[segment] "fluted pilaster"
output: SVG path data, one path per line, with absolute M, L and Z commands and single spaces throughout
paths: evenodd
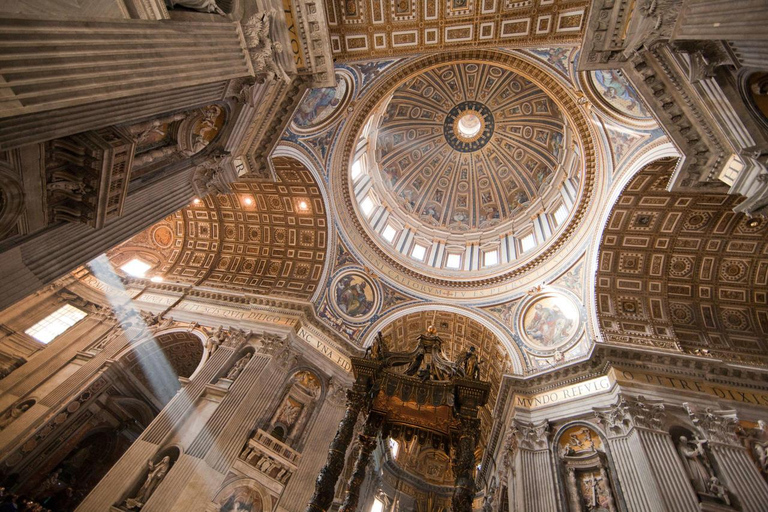
M 666 413 L 663 404 L 640 397 L 621 396 L 615 406 L 594 409 L 596 416 L 605 429 L 624 496 L 631 510 L 689 512 L 698 511 L 698 501 L 687 479 L 682 463 L 678 457 L 670 435 L 663 429 Z
M 339 425 L 335 436 L 331 443 L 326 463 L 320 471 L 315 484 L 315 491 L 305 512 L 326 512 L 332 503 L 336 484 L 344 466 L 345 460 L 345 455 L 351 441 L 355 424 L 365 401 L 365 394 L 350 390 L 347 394 L 347 407 L 343 418 Z
M 762 477 L 758 469 L 737 436 L 736 431 L 739 424 L 733 412 L 714 411 L 708 408 L 703 411 L 699 411 L 686 407 L 693 423 L 706 440 L 710 451 L 719 469 L 717 476 L 721 478 L 726 487 L 738 500 L 739 504 L 744 512 L 759 512 L 764 511 L 768 500 L 768 485 Z
M 516 489 L 518 509 L 533 512 L 556 512 L 558 508 L 557 498 L 558 494 L 554 476 L 554 469 L 550 449 L 550 431 L 548 422 L 530 423 L 515 420 L 512 427 L 517 440 L 517 455 L 518 461 L 516 475 L 514 480 Z

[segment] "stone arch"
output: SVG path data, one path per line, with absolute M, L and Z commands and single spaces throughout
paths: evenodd
M 200 332 L 177 328 L 160 331 L 133 344 L 117 356 L 117 360 L 126 373 L 131 376 L 139 389 L 151 399 L 154 406 L 160 409 L 165 406 L 180 388 L 179 377 L 191 378 L 204 362 L 204 338 Z
M 272 496 L 268 490 L 259 483 L 252 479 L 246 478 L 239 478 L 228 483 L 218 491 L 212 501 L 215 507 L 213 510 L 217 512 L 233 512 L 234 502 L 238 496 L 240 490 L 244 498 L 249 494 L 254 497 L 257 496 L 261 503 L 261 509 L 254 508 L 253 511 L 258 512 L 272 510 L 275 504 Z
M 275 172 L 274 167 L 274 159 L 280 157 L 293 159 L 302 164 L 310 172 L 318 187 L 325 209 L 327 232 L 327 243 L 326 254 L 331 255 L 336 253 L 336 246 L 338 238 L 336 235 L 336 224 L 332 221 L 331 208 L 333 203 L 328 196 L 328 192 L 322 170 L 305 149 L 295 144 L 287 142 L 284 142 L 277 146 L 274 150 L 269 161 L 273 173 Z M 327 257 L 319 282 L 321 283 L 326 282 L 328 276 L 332 269 L 332 264 L 331 259 Z M 311 299 L 312 302 L 318 301 L 324 291 L 323 287 L 318 287 Z
M 594 236 L 587 251 L 587 259 L 589 280 L 588 285 L 590 290 L 595 290 L 595 278 L 601 237 L 609 218 L 613 207 L 624 189 L 632 178 L 648 165 L 656 161 L 680 156 L 671 141 L 662 144 L 651 147 L 644 151 L 627 164 L 627 169 L 618 173 L 619 178 L 612 184 L 610 192 L 603 209 L 596 222 L 597 231 L 601 236 Z M 588 318 L 588 330 L 598 341 L 602 341 L 602 334 L 598 321 L 596 303 L 594 298 L 586 303 Z
M 510 373 L 522 375 L 524 371 L 524 361 L 523 356 L 518 347 L 514 343 L 506 330 L 489 317 L 473 309 L 448 304 L 432 303 L 422 303 L 405 307 L 382 317 L 370 326 L 361 342 L 363 348 L 369 347 L 379 331 L 383 331 L 388 325 L 400 318 L 414 313 L 425 312 L 445 312 L 457 314 L 472 320 L 487 329 L 493 334 L 502 345 L 505 351 L 510 357 Z
M 191 205 L 156 224 L 108 254 L 114 262 L 125 261 L 133 254 L 151 251 L 162 264 L 152 269 L 154 275 L 165 280 L 270 296 L 309 300 L 318 292 L 328 259 L 328 219 L 322 188 L 308 168 L 293 158 L 279 157 L 274 159 L 277 181 L 267 181 L 250 178 L 244 178 L 232 184 L 232 193 L 211 195 L 193 201 Z

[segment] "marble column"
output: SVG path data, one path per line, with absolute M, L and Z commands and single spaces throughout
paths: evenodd
M 344 501 L 338 512 L 356 512 L 358 504 L 361 486 L 365 478 L 371 454 L 376 446 L 379 433 L 381 429 L 383 418 L 380 414 L 369 413 L 363 428 L 363 432 L 359 435 L 360 449 L 354 468 L 353 472 L 348 483 L 348 487 Z
M 686 406 L 689 416 L 706 442 L 718 469 L 717 476 L 730 492 L 735 495 L 741 508 L 745 512 L 757 512 L 764 511 L 768 500 L 768 484 L 762 477 L 757 467 L 735 433 L 739 424 L 734 414 L 714 411 L 708 408 L 702 411 L 698 411 Z
M 334 438 L 331 443 L 326 463 L 320 471 L 315 484 L 315 491 L 305 512 L 326 512 L 332 504 L 336 484 L 345 464 L 345 455 L 351 441 L 355 424 L 366 400 L 365 394 L 350 389 L 347 393 L 347 409 Z
M 762 41 L 768 43 L 768 36 L 765 31 L 765 27 L 768 22 L 768 4 L 763 0 L 741 0 L 737 2 L 730 0 L 684 0 L 673 34 L 673 39 L 714 40 L 745 41 Z
M 556 484 L 553 462 L 550 450 L 550 429 L 547 421 L 532 423 L 514 420 L 512 427 L 513 434 L 516 438 L 517 448 L 513 467 L 515 468 L 513 482 L 514 491 L 510 490 L 510 494 L 515 500 L 514 510 L 530 512 L 555 512 L 559 510 L 557 500 L 558 492 Z
M 243 40 L 239 23 L 228 22 L 151 21 L 141 20 L 52 20 L 0 18 L 0 30 L 10 38 L 0 49 L 3 65 L 0 75 L 5 93 L 0 95 L 0 117 L 12 117 L 130 96 L 145 95 L 207 83 L 221 82 L 229 79 L 252 75 L 252 67 Z
M 640 397 L 620 396 L 619 401 L 612 407 L 595 409 L 595 414 L 605 430 L 618 475 L 618 480 L 629 508 L 634 511 L 647 511 L 694 512 L 699 510 L 698 500 L 689 482 L 670 435 L 663 429 L 666 413 L 661 403 Z
M 471 512 L 476 489 L 474 479 L 476 442 L 479 437 L 480 420 L 472 418 L 461 418 L 460 430 L 456 433 L 454 462 L 453 467 L 455 479 L 454 492 L 452 498 L 452 512 Z

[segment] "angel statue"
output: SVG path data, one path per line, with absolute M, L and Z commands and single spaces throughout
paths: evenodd
M 219 347 L 223 341 L 226 336 L 223 332 L 223 326 L 219 326 L 214 332 L 211 336 L 209 336 L 206 342 L 206 348 L 209 352 L 209 356 L 213 354 Z
M 125 506 L 130 509 L 138 508 L 141 509 L 168 473 L 171 463 L 169 456 L 165 456 L 159 463 L 155 464 L 150 460 L 148 466 L 149 471 L 146 480 L 134 498 L 128 498 L 125 503 Z
M 201 12 L 210 13 L 215 13 L 226 17 L 226 13 L 216 4 L 216 0 L 166 0 L 166 3 L 171 9 L 177 5 Z
M 376 337 L 373 341 L 371 345 L 366 350 L 365 357 L 377 361 L 383 359 L 385 356 L 387 351 L 387 347 L 381 332 L 379 332 Z
M 270 9 L 269 11 L 256 13 L 242 23 L 242 30 L 249 47 L 254 47 L 269 40 L 271 21 L 275 13 L 275 9 Z
M 479 361 L 475 351 L 475 346 L 470 346 L 468 350 L 463 351 L 458 357 L 455 362 L 464 377 L 472 379 L 479 379 Z

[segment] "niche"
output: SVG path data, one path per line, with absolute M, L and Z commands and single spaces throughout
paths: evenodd
M 595 430 L 587 426 L 580 424 L 568 427 L 560 433 L 556 444 L 561 474 L 564 481 L 567 495 L 568 509 L 572 512 L 616 512 L 615 486 L 612 481 L 608 463 L 608 459 L 603 446 L 602 440 Z

